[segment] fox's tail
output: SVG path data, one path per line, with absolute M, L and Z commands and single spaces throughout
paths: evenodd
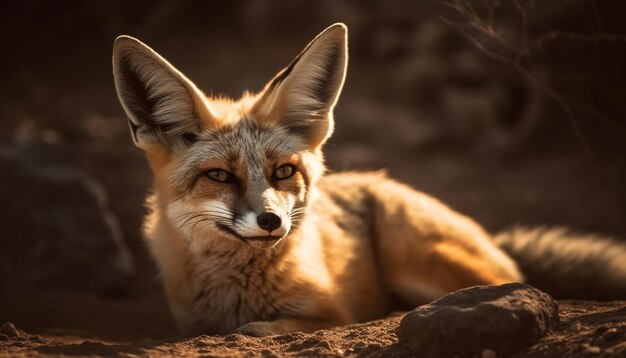
M 576 234 L 565 228 L 536 228 L 530 229 L 518 227 L 496 235 L 493 240 L 517 262 L 528 283 L 551 294 L 556 298 L 608 300 L 626 299 L 626 243 L 621 243 L 612 238 L 589 234 L 585 235 Z

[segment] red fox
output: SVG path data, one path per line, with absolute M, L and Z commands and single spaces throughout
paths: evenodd
M 113 71 L 118 97 L 127 115 L 133 142 L 145 152 L 154 176 L 154 190 L 147 200 L 149 209 L 144 228 L 146 242 L 160 270 L 171 310 L 183 333 L 238 333 L 259 336 L 314 330 L 384 317 L 400 302 L 413 307 L 467 286 L 535 280 L 565 295 L 581 291 L 605 298 L 626 298 L 626 246 L 607 238 L 567 236 L 564 230 L 515 230 L 492 237 L 472 219 L 456 212 L 439 201 L 391 179 L 381 172 L 324 175 L 323 145 L 334 130 L 333 110 L 345 80 L 348 60 L 347 27 L 339 22 L 325 29 L 257 94 L 245 93 L 240 99 L 210 98 L 165 59 L 137 39 L 127 36 L 117 37 L 113 51 Z

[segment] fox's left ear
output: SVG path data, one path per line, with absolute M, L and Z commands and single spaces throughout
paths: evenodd
M 334 123 L 332 111 L 338 99 L 345 79 L 347 66 L 347 27 L 340 22 L 329 27 L 321 33 L 293 60 L 291 64 L 275 76 L 266 86 L 259 100 L 253 109 L 259 120 L 273 122 L 285 127 L 294 134 L 302 137 L 308 147 L 312 149 L 318 148 L 332 134 Z
M 118 97 L 129 119 L 129 124 L 135 145 L 145 150 L 154 146 L 169 149 L 188 146 L 207 126 L 215 122 L 209 110 L 209 106 L 204 95 L 192 82 L 160 55 L 137 39 L 127 36 L 121 36 L 116 39 L 113 50 L 113 74 Z

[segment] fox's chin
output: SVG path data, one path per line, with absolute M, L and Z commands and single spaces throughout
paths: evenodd
M 239 241 L 256 248 L 265 249 L 269 249 L 275 246 L 281 239 L 287 235 L 279 236 L 274 235 L 260 236 L 250 236 L 246 237 L 241 235 L 234 230 L 227 226 L 222 224 L 216 224 L 217 228 L 228 237 Z
M 247 244 L 253 247 L 261 249 L 269 249 L 273 247 L 278 244 L 278 243 L 282 238 L 283 237 L 275 236 L 269 236 L 265 237 L 254 237 L 246 238 L 245 241 Z

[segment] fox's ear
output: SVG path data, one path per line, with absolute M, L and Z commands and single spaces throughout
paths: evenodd
M 260 120 L 268 121 L 280 124 L 295 134 L 301 136 L 307 145 L 311 148 L 318 148 L 332 134 L 334 123 L 332 112 L 340 94 L 345 78 L 347 66 L 347 27 L 340 22 L 329 27 L 321 33 L 293 60 L 291 64 L 275 76 L 266 86 L 259 100 L 253 109 Z
M 118 97 L 128 117 L 133 139 L 136 145 L 144 149 L 153 145 L 164 146 L 170 149 L 179 146 L 185 146 L 194 141 L 210 116 L 205 97 L 195 85 L 161 56 L 137 39 L 127 36 L 121 36 L 116 39 L 113 50 L 113 73 Z

